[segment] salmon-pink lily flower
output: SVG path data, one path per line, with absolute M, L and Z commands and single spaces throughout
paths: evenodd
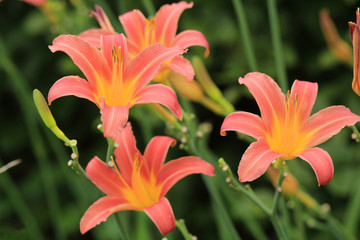
M 343 106 L 332 106 L 324 109 L 310 116 L 317 94 L 317 83 L 296 80 L 293 84 L 291 91 L 284 95 L 279 87 L 272 78 L 264 74 L 255 72 L 247 74 L 244 78 L 239 77 L 239 83 L 247 86 L 250 92 L 254 97 L 260 109 L 261 116 L 246 112 L 234 112 L 226 117 L 221 127 L 221 132 L 223 136 L 227 130 L 237 131 L 253 137 L 258 140 L 251 144 L 243 155 L 238 168 L 238 175 L 241 182 L 251 181 L 261 176 L 267 169 L 272 162 L 277 159 L 288 160 L 298 157 L 309 163 L 315 172 L 319 185 L 327 184 L 332 178 L 333 174 L 333 164 L 331 158 L 325 150 L 314 146 L 324 142 L 337 133 L 345 126 L 354 124 L 360 120 L 360 116 L 353 113 L 347 108 Z
M 29 4 L 36 6 L 41 6 L 45 4 L 47 0 L 21 0 Z
M 168 200 L 165 196 L 172 186 L 181 179 L 191 174 L 200 173 L 214 177 L 214 168 L 210 163 L 206 162 L 195 156 L 189 156 L 183 157 L 164 163 L 169 147 L 174 146 L 176 142 L 173 138 L 165 136 L 157 136 L 152 138 L 148 144 L 143 156 L 136 147 L 136 141 L 132 131 L 130 123 L 128 123 L 124 129 L 115 137 L 115 141 L 120 145 L 114 152 L 116 158 L 114 164 L 114 168 L 109 167 L 107 164 L 95 157 L 89 162 L 86 168 L 86 172 L 90 179 L 106 196 L 101 198 L 91 205 L 82 218 L 80 222 L 80 230 L 82 234 L 104 221 L 112 214 L 119 211 L 129 210 L 144 211 L 156 225 L 161 233 L 164 235 L 172 231 L 175 227 L 175 220 L 172 208 Z
M 149 20 L 145 18 L 141 11 L 137 10 L 133 10 L 119 16 L 120 21 L 125 31 L 128 42 L 128 46 L 130 58 L 134 58 L 145 48 L 156 43 L 160 43 L 167 47 L 179 46 L 184 49 L 194 45 L 206 47 L 205 56 L 209 55 L 209 45 L 205 37 L 201 32 L 194 30 L 186 30 L 176 35 L 177 27 L 180 16 L 185 9 L 192 8 L 193 4 L 182 1 L 177 3 L 163 5 L 156 14 L 155 17 Z M 95 46 L 99 46 L 99 36 L 105 34 L 112 34 L 114 30 L 109 20 L 103 10 L 99 6 L 95 6 L 95 12 L 92 12 L 102 29 L 93 29 L 83 32 L 80 36 L 88 41 Z M 162 66 L 160 71 L 155 79 L 159 81 L 166 79 L 170 69 L 181 74 L 191 81 L 194 76 L 194 71 L 191 63 L 182 56 L 176 56 L 170 61 Z
M 353 74 L 353 78 L 352 87 L 355 93 L 360 96 L 360 67 L 360 10 L 358 9 L 357 8 L 356 15 L 356 23 L 350 22 L 349 23 L 350 33 L 352 41 L 353 49 Z
M 77 76 L 67 76 L 60 79 L 53 85 L 49 91 L 48 98 L 49 103 L 60 97 L 68 95 L 74 95 L 78 97 L 85 98 L 93 102 L 100 108 L 105 137 L 114 137 L 122 128 L 128 120 L 129 108 L 137 104 L 144 103 L 159 103 L 169 108 L 178 118 L 182 119 L 182 112 L 174 91 L 170 88 L 161 84 L 156 84 L 148 85 L 157 72 L 161 64 L 182 53 L 184 50 L 179 47 L 166 48 L 160 44 L 154 44 L 145 49 L 138 56 L 129 61 L 126 40 L 123 34 L 101 36 L 101 45 L 100 49 L 90 45 L 89 43 L 77 36 L 69 35 L 62 35 L 56 38 L 50 48 L 52 52 L 58 51 L 62 51 L 68 54 L 84 74 L 87 80 Z

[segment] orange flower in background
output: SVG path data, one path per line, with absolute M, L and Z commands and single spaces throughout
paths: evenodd
M 126 126 L 114 140 L 120 145 L 114 152 L 116 158 L 114 163 L 115 167 L 111 168 L 107 164 L 95 157 L 89 162 L 86 168 L 86 172 L 90 179 L 106 196 L 101 198 L 90 206 L 80 221 L 80 229 L 82 234 L 104 221 L 112 214 L 119 211 L 129 210 L 144 211 L 152 220 L 156 225 L 161 233 L 164 235 L 172 231 L 175 227 L 175 220 L 172 208 L 168 200 L 165 196 L 172 186 L 181 179 L 191 174 L 200 173 L 214 177 L 214 167 L 210 164 L 194 156 L 183 157 L 164 163 L 167 154 L 168 148 L 176 143 L 175 139 L 165 136 L 157 136 L 151 139 L 147 146 L 143 156 L 136 147 L 136 141 L 129 122 Z
M 253 180 L 261 176 L 268 168 L 271 163 L 277 159 L 288 160 L 298 157 L 309 163 L 315 172 L 319 185 L 327 184 L 332 178 L 334 170 L 332 160 L 328 153 L 324 150 L 315 146 L 326 141 L 331 137 L 339 132 L 343 127 L 354 124 L 360 120 L 360 116 L 354 114 L 347 108 L 343 106 L 332 106 L 324 109 L 310 116 L 316 97 L 318 88 L 316 83 L 295 80 L 291 89 L 285 96 L 274 80 L 265 74 L 255 72 L 247 74 L 244 78 L 239 77 L 239 83 L 247 86 L 250 92 L 254 97 L 260 109 L 261 116 L 246 112 L 234 112 L 226 117 L 221 127 L 221 134 L 225 136 L 225 131 L 237 131 L 253 137 L 258 140 L 251 144 L 243 155 L 238 168 L 239 181 L 244 182 Z
M 352 87 L 355 93 L 360 96 L 360 78 L 359 74 L 360 74 L 359 70 L 360 66 L 360 61 L 359 57 L 360 51 L 360 11 L 359 9 L 357 9 L 356 14 L 356 23 L 350 22 L 349 23 L 350 33 L 352 41 L 353 47 L 353 55 L 354 59 L 353 66 L 353 78 Z
M 202 46 L 206 48 L 205 56 L 209 55 L 209 46 L 205 37 L 201 32 L 194 30 L 186 30 L 176 35 L 178 23 L 180 16 L 184 10 L 192 7 L 194 3 L 188 3 L 183 1 L 178 3 L 168 4 L 163 5 L 152 19 L 148 20 L 139 10 L 133 10 L 121 15 L 119 18 L 125 32 L 127 39 L 130 58 L 134 58 L 145 48 L 156 43 L 160 43 L 167 47 L 179 46 L 184 50 L 191 46 Z M 99 46 L 100 42 L 100 36 L 106 34 L 113 34 L 114 31 L 105 13 L 99 6 L 95 6 L 96 11 L 91 14 L 96 17 L 102 29 L 91 29 L 80 34 L 80 36 L 95 46 Z M 155 79 L 160 81 L 167 78 L 170 69 L 184 76 L 189 80 L 194 79 L 194 71 L 190 62 L 182 56 L 177 56 L 162 66 L 159 73 Z
M 159 103 L 167 107 L 180 119 L 182 118 L 182 112 L 174 91 L 170 88 L 161 84 L 153 84 L 148 86 L 149 83 L 157 73 L 161 64 L 184 52 L 180 47 L 167 48 L 159 44 L 152 45 L 145 49 L 136 57 L 129 61 L 126 40 L 122 34 L 112 35 L 102 36 L 100 50 L 77 36 L 69 35 L 62 35 L 56 38 L 49 47 L 52 52 L 58 51 L 62 51 L 68 54 L 84 74 L 87 80 L 77 76 L 67 76 L 60 79 L 53 85 L 49 91 L 48 98 L 49 103 L 60 97 L 68 95 L 74 95 L 78 97 L 85 98 L 93 102 L 100 108 L 105 137 L 114 137 L 124 127 L 128 120 L 129 108 L 137 104 L 144 103 Z

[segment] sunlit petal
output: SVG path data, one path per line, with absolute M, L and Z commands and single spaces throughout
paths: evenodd
M 125 70 L 124 77 L 124 81 L 132 81 L 130 82 L 138 87 L 135 88 L 140 89 L 146 85 L 154 78 L 161 64 L 171 59 L 175 56 L 183 53 L 183 50 L 179 47 L 166 48 L 162 45 L 158 43 L 159 44 L 154 44 L 150 46 L 145 49 L 130 62 L 128 66 Z
M 104 57 L 98 49 L 92 46 L 81 38 L 77 36 L 71 35 L 61 35 L 53 41 L 53 45 L 49 46 L 49 47 L 52 52 L 61 51 L 67 53 L 84 74 L 89 82 L 93 90 L 96 90 L 99 83 L 99 81 L 109 81 L 111 76 L 109 67 Z
M 102 101 L 101 106 L 101 120 L 103 124 L 104 134 L 105 137 L 116 137 L 125 126 L 128 120 L 129 112 L 129 107 L 127 106 L 109 106 L 104 103 L 104 101 Z
M 177 31 L 177 27 L 179 19 L 182 13 L 185 9 L 192 8 L 193 2 L 189 3 L 182 1 L 178 3 L 168 4 L 163 5 L 158 11 L 155 16 L 156 34 L 156 38 L 166 46 L 170 46 L 175 36 Z
M 134 104 L 147 103 L 159 103 L 167 107 L 176 116 L 180 119 L 182 119 L 182 111 L 176 96 L 175 92 L 170 88 L 164 85 L 160 84 L 153 84 L 146 87 L 140 92 L 139 92 L 137 96 L 138 98 Z
M 243 155 L 239 165 L 238 170 L 239 181 L 242 182 L 252 181 L 263 175 L 273 160 L 277 159 L 277 158 L 281 157 L 281 154 L 277 153 L 270 149 L 269 145 L 267 144 L 265 140 L 261 138 L 257 142 L 251 143 Z
M 87 99 L 97 104 L 97 100 L 94 98 L 93 91 L 89 83 L 84 79 L 77 76 L 66 76 L 56 81 L 50 89 L 48 95 L 48 101 L 50 105 L 55 99 L 65 96 L 72 95 L 73 95 L 78 97 Z
M 206 58 L 210 53 L 209 49 L 209 45 L 207 40 L 204 35 L 200 32 L 195 30 L 187 30 L 182 32 L 177 35 L 176 36 L 173 42 L 174 47 L 175 46 L 180 46 L 184 49 L 186 49 L 191 46 L 201 46 L 206 48 L 204 55 Z
M 170 137 L 164 136 L 156 136 L 151 139 L 146 148 L 144 154 L 144 158 L 149 169 L 156 175 L 158 171 L 163 164 L 167 155 L 169 147 L 174 145 L 176 144 L 176 140 Z
M 198 157 L 192 156 L 182 157 L 168 162 L 161 168 L 158 174 L 157 181 L 159 184 L 163 184 L 163 188 L 161 193 L 161 197 L 165 195 L 173 185 L 183 178 L 191 174 L 195 174 L 200 173 L 211 176 L 214 176 L 214 167 L 209 163 L 203 160 Z
M 220 130 L 222 135 L 226 135 L 225 131 L 237 131 L 244 134 L 251 136 L 256 139 L 258 139 L 263 136 L 266 131 L 264 124 L 261 118 L 257 115 L 251 113 L 245 112 L 235 112 L 230 114 L 224 119 L 224 120 Z
M 84 234 L 91 229 L 102 222 L 106 221 L 107 219 L 114 211 L 111 211 L 115 208 L 115 206 L 117 211 L 126 210 L 134 210 L 134 207 L 131 206 L 127 204 L 125 200 L 121 198 L 108 196 L 106 196 L 101 198 L 91 205 L 85 213 L 81 219 L 80 224 L 80 230 L 82 234 Z
M 184 76 L 190 81 L 192 81 L 194 77 L 195 73 L 191 63 L 186 59 L 182 56 L 175 56 L 172 60 L 169 66 L 172 70 Z
M 131 183 L 131 177 L 133 169 L 133 163 L 134 157 L 136 153 L 140 154 L 137 148 L 136 147 L 136 142 L 135 137 L 132 130 L 131 124 L 132 123 L 128 122 L 123 130 L 115 137 L 115 141 L 119 146 L 115 149 L 114 153 L 116 157 L 116 162 L 122 175 L 122 176 L 127 183 Z
M 354 125 L 356 122 L 360 121 L 360 116 L 353 113 L 347 108 L 343 106 L 332 106 L 322 110 L 311 116 L 302 128 L 302 131 L 307 132 L 311 139 L 308 144 L 309 149 L 310 148 L 319 144 L 327 140 L 336 134 L 340 132 L 343 127 L 348 126 Z
M 331 158 L 329 154 L 324 150 L 320 148 L 312 148 L 305 151 L 301 154 L 298 156 L 310 164 L 314 171 L 316 175 L 318 182 L 319 186 L 322 185 L 326 184 L 332 179 L 334 171 L 333 163 Z
M 121 189 L 125 187 L 124 183 L 122 182 L 121 177 L 117 171 L 113 168 L 109 167 L 107 164 L 102 161 L 97 157 L 94 157 L 88 164 L 86 168 L 86 172 L 90 179 L 100 190 L 108 195 L 121 197 L 122 196 Z
M 279 122 L 283 122 L 285 118 L 285 110 L 284 95 L 279 87 L 274 80 L 265 74 L 256 72 L 246 74 L 244 78 L 239 77 L 239 83 L 246 85 L 251 93 L 254 97 L 259 107 L 261 112 L 261 116 L 263 120 L 265 125 L 270 129 L 276 118 Z
M 144 209 L 144 212 L 150 217 L 157 227 L 161 233 L 163 235 L 164 235 L 174 230 L 175 226 L 175 219 L 173 211 L 171 206 L 167 198 L 164 197 L 159 200 L 159 202 L 152 206 L 148 208 Z

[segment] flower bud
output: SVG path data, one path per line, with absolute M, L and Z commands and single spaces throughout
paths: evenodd
M 357 8 L 356 15 L 356 23 L 350 22 L 349 23 L 350 33 L 352 41 L 353 49 L 353 77 L 352 87 L 355 93 L 360 96 L 360 78 L 359 73 L 360 75 L 359 68 L 359 64 L 360 36 L 360 28 L 359 30 L 360 24 L 360 10 L 358 9 Z
M 282 185 L 282 192 L 286 194 L 292 195 L 296 194 L 299 190 L 299 185 L 295 177 L 289 173 L 287 173 L 287 175 L 284 179 Z M 276 187 L 279 174 L 279 170 L 275 169 L 271 164 L 267 170 L 267 173 L 271 181 L 274 187 L 275 185 Z
M 171 71 L 168 79 L 169 81 L 176 91 L 178 93 L 187 99 L 193 101 L 197 102 L 201 101 L 204 97 L 204 93 L 199 84 L 194 80 L 190 82 L 187 78 L 173 71 Z
M 54 118 L 50 110 L 46 101 L 43 96 L 39 90 L 35 89 L 33 92 L 33 96 L 34 102 L 39 113 L 42 119 L 45 124 L 56 136 L 70 146 L 71 142 L 58 127 Z

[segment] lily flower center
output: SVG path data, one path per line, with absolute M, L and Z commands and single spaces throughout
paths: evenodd
M 309 140 L 306 133 L 301 131 L 300 130 L 303 122 L 299 120 L 298 101 L 298 95 L 296 94 L 291 95 L 289 90 L 284 98 L 285 104 L 285 118 L 281 118 L 279 115 L 274 115 L 273 123 L 271 127 L 266 135 L 266 139 L 271 149 L 276 152 L 285 155 L 284 159 L 288 160 L 294 158 L 304 150 Z
M 148 170 L 143 167 L 143 160 L 139 157 L 137 152 L 134 157 L 132 177 L 131 182 L 131 186 L 126 183 L 126 187 L 121 190 L 125 199 L 127 200 L 129 204 L 135 207 L 140 211 L 146 208 L 150 207 L 158 202 L 160 197 L 161 189 L 162 191 L 161 185 L 156 184 L 156 178 L 154 174 L 150 174 L 149 179 L 143 172 Z M 121 175 L 119 171 L 117 172 Z

